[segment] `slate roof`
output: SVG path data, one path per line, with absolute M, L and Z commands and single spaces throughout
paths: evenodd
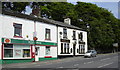
M 21 13 L 19 13 L 15 12 L 2 9 L 2 14 L 8 15 L 21 18 L 27 19 L 35 21 L 42 22 L 49 24 L 57 25 L 58 26 L 70 28 L 79 30 L 86 31 L 84 29 L 71 25 L 70 25 L 66 23 L 61 22 L 49 19 L 43 18 L 39 18 L 29 15 Z

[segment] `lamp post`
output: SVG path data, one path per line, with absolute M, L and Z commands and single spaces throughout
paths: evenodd
M 33 36 L 34 44 L 34 48 L 35 50 L 33 56 L 34 54 L 34 60 L 35 62 L 35 58 L 37 50 L 36 46 L 36 42 L 38 38 L 37 38 L 36 25 L 36 21 L 34 21 L 34 29 Z
M 34 56 L 34 60 L 35 62 L 35 57 L 37 53 L 36 42 L 36 41 L 38 38 L 37 37 L 33 37 L 34 43 L 34 47 L 35 51 Z

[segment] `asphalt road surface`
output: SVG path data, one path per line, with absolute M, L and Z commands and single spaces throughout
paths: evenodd
M 61 59 L 49 61 L 45 61 L 30 63 L 22 64 L 18 63 L 20 64 L 9 64 L 3 65 L 3 68 L 60 68 L 58 69 L 63 68 L 118 68 L 118 53 L 112 53 L 110 54 L 101 54 L 96 56 L 98 57 L 88 58 L 84 58 L 83 56 L 73 57 Z

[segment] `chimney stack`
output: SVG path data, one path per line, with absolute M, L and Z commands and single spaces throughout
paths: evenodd
M 66 23 L 70 25 L 71 25 L 71 19 L 70 18 L 66 18 L 65 20 L 64 18 L 64 23 Z
M 33 8 L 32 13 L 32 15 L 39 17 L 41 17 L 40 12 L 41 14 L 40 9 L 36 4 Z

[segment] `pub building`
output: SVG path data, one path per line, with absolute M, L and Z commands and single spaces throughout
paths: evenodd
M 64 24 L 58 26 L 58 57 L 62 57 L 73 56 L 84 55 L 85 53 L 86 51 L 87 53 L 87 32 L 80 28 L 75 26 L 71 25 L 71 21 L 70 18 L 66 18 L 65 20 L 64 18 Z

